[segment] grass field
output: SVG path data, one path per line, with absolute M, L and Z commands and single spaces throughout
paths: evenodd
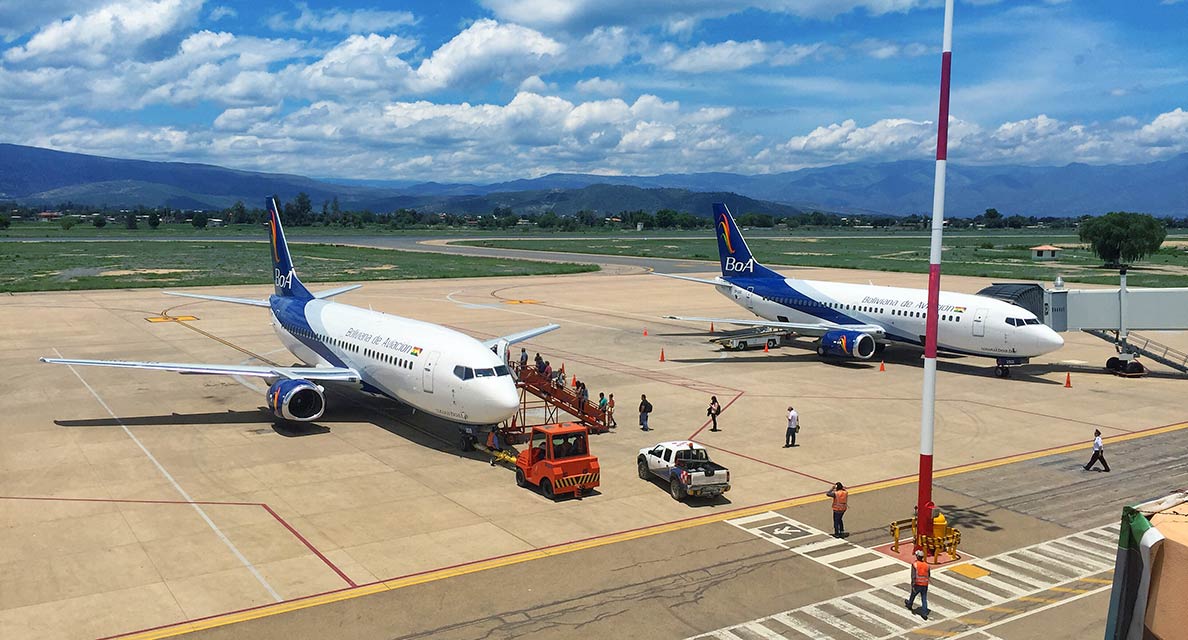
M 268 243 L 264 242 L 179 241 L 173 242 L 11 242 L 0 245 L 0 292 L 248 284 L 273 282 Z M 575 273 L 596 270 L 596 266 L 576 264 L 461 256 L 320 244 L 294 244 L 289 246 L 300 276 L 304 282 L 318 282 Z
M 1058 275 L 1071 282 L 1109 284 L 1118 282 L 1117 270 L 1101 268 L 1101 261 L 1079 242 L 1075 235 L 1042 234 L 1033 232 L 1029 234 L 950 234 L 945 240 L 942 269 L 945 274 L 1050 282 Z M 921 236 L 881 235 L 872 234 L 841 237 L 760 237 L 747 240 L 752 252 L 761 262 L 773 265 L 826 267 L 927 273 L 929 238 Z M 717 261 L 717 240 L 704 238 L 684 240 L 613 239 L 567 240 L 474 240 L 459 243 L 475 246 L 598 254 L 642 256 Z M 1188 238 L 1169 237 L 1164 248 L 1130 270 L 1128 282 L 1133 286 L 1167 287 L 1188 285 Z M 1053 244 L 1064 248 L 1059 262 L 1033 262 L 1028 248 L 1040 244 Z

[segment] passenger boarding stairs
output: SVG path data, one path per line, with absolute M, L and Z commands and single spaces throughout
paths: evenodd
M 529 427 L 527 412 L 529 408 L 543 408 L 545 412 L 543 424 L 560 422 L 558 415 L 559 411 L 573 416 L 577 422 L 586 426 L 590 433 L 602 433 L 609 430 L 607 418 L 600 409 L 597 403 L 580 398 L 576 389 L 564 384 L 559 385 L 538 372 L 529 365 L 523 368 L 517 368 L 518 379 L 517 384 L 521 398 L 520 409 L 509 427 L 520 431 Z M 528 395 L 535 396 L 536 403 L 529 399 Z
M 1149 338 L 1130 332 L 1126 338 L 1119 340 L 1117 331 L 1094 329 L 1083 329 L 1084 332 L 1116 345 L 1122 353 L 1132 353 L 1141 355 L 1183 373 L 1188 373 L 1188 354 L 1157 342 Z

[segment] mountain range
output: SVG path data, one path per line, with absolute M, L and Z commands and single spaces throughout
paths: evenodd
M 931 161 L 913 160 L 877 163 L 852 163 L 773 174 L 698 173 L 649 176 L 613 176 L 559 173 L 486 185 L 376 180 L 318 179 L 295 175 L 243 171 L 205 164 L 117 159 L 0 143 L 0 199 L 47 205 L 68 202 L 117 206 L 166 206 L 189 209 L 223 209 L 238 200 L 251 204 L 272 193 L 286 200 L 304 191 L 316 205 L 337 197 L 343 209 L 368 209 L 384 213 L 401 207 L 472 214 L 490 212 L 495 206 L 508 206 L 521 214 L 552 210 L 563 215 L 586 209 L 608 214 L 626 210 L 669 208 L 709 216 L 711 202 L 725 200 L 739 211 L 784 215 L 813 210 L 901 215 L 927 213 L 931 210 L 934 165 Z M 1131 165 L 1072 164 L 1060 167 L 949 164 L 947 176 L 946 209 L 949 215 L 972 216 L 992 207 L 1006 215 L 1069 216 L 1123 210 L 1178 216 L 1188 215 L 1188 153 L 1165 160 Z

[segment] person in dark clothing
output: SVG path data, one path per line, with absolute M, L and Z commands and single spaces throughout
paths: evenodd
M 1102 441 L 1100 430 L 1094 429 L 1093 453 L 1089 461 L 1083 468 L 1087 471 L 1091 470 L 1095 463 L 1100 461 L 1103 467 L 1103 472 L 1110 472 L 1110 468 L 1104 454 L 1104 447 Z
M 653 408 L 652 404 L 647 400 L 646 395 L 641 394 L 641 401 L 639 407 L 639 422 L 643 431 L 649 431 L 650 429 L 648 425 L 649 414 L 652 412 Z
M 711 396 L 711 400 L 708 408 L 707 409 L 707 415 L 711 417 L 712 424 L 711 431 L 719 431 L 717 422 L 717 418 L 721 411 L 721 407 L 716 397 L 717 396 Z

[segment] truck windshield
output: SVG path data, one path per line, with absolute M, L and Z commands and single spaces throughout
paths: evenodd
M 586 447 L 585 438 L 580 434 L 575 433 L 573 434 L 553 436 L 552 440 L 554 455 L 556 459 L 571 457 L 582 456 L 586 454 Z

